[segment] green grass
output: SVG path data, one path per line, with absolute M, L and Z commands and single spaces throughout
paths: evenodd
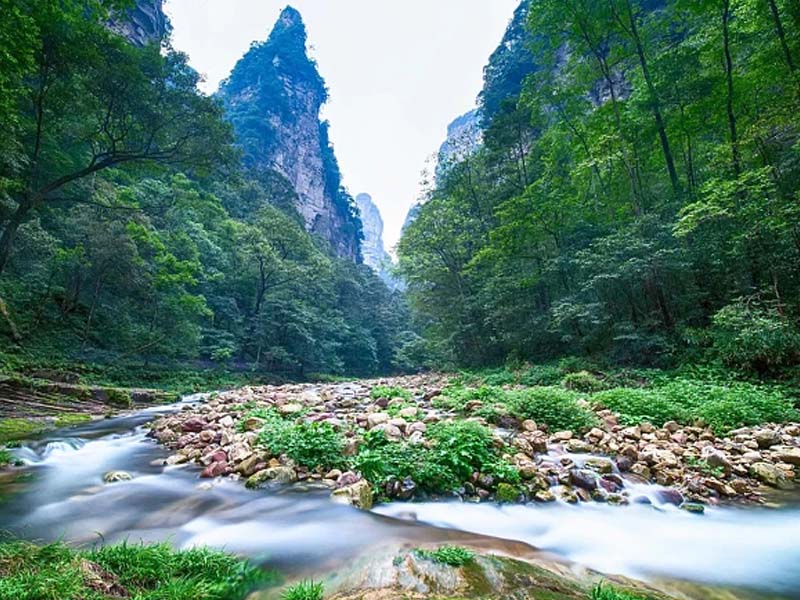
M 102 591 L 112 585 L 117 597 L 129 597 L 135 600 L 238 600 L 244 598 L 259 585 L 275 582 L 273 575 L 225 553 L 203 548 L 175 551 L 165 544 L 105 546 L 91 551 L 76 551 L 61 543 L 39 546 L 24 542 L 8 542 L 0 544 L 0 600 L 102 600 L 113 596 Z
M 0 419 L 0 443 L 4 443 L 16 440 L 21 440 L 41 432 L 47 428 L 43 423 L 37 421 L 21 418 L 8 418 L 6 419 Z
M 92 417 L 88 414 L 72 413 L 70 414 L 63 414 L 56 418 L 54 425 L 59 428 L 72 426 L 91 421 Z
M 380 385 L 373 388 L 370 393 L 371 398 L 376 399 L 382 398 L 389 399 L 400 398 L 406 401 L 412 400 L 412 396 L 411 392 L 401 387 L 395 386 L 384 386 Z
M 590 600 L 648 600 L 648 596 L 643 596 L 602 584 L 599 584 L 593 588 L 590 596 Z
M 324 588 L 322 583 L 311 581 L 302 581 L 287 588 L 281 596 L 281 600 L 322 600 L 324 592 Z
M 421 558 L 454 567 L 459 568 L 464 566 L 473 561 L 475 557 L 475 553 L 468 549 L 457 546 L 445 545 L 434 550 L 416 549 L 415 554 Z

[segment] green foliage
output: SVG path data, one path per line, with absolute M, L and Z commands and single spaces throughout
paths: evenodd
M 306 581 L 302 581 L 287 588 L 281 596 L 281 600 L 322 600 L 324 593 L 324 588 L 322 582 Z
M 516 503 L 520 495 L 520 490 L 516 487 L 508 483 L 503 482 L 503 483 L 498 484 L 495 496 L 498 503 Z
M 579 392 L 590 393 L 601 391 L 608 388 L 606 383 L 593 374 L 587 371 L 569 372 L 562 381 L 562 385 L 567 389 Z
M 201 548 L 175 552 L 165 544 L 108 546 L 90 551 L 77 552 L 60 543 L 39 547 L 23 542 L 7 542 L 0 545 L 0 600 L 103 600 L 107 596 L 87 583 L 87 561 L 94 565 L 107 584 L 116 583 L 137 600 L 230 600 L 243 599 L 258 585 L 273 581 L 273 576 L 231 556 L 217 551 Z
M 379 398 L 389 399 L 400 398 L 407 401 L 412 399 L 412 395 L 411 392 L 401 387 L 380 385 L 374 387 L 370 392 L 370 397 L 374 399 L 381 399 Z
M 59 428 L 64 427 L 68 427 L 84 423 L 91 421 L 91 416 L 87 414 L 73 413 L 75 414 L 63 414 L 56 418 L 54 425 Z
M 622 590 L 608 585 L 599 584 L 593 588 L 591 594 L 591 600 L 647 600 L 647 597 L 631 592 Z
M 782 369 L 800 363 L 800 331 L 778 308 L 759 306 L 741 299 L 736 302 L 723 308 L 714 315 L 711 333 L 714 349 L 725 364 L 731 367 L 764 375 L 778 372 Z
M 14 459 L 13 455 L 7 450 L 4 448 L 0 447 L 0 467 L 3 467 L 13 463 Z
M 590 410 L 578 403 L 578 395 L 573 392 L 556 387 L 531 387 L 509 394 L 507 404 L 512 414 L 521 419 L 531 419 L 538 423 L 547 425 L 551 431 L 568 430 L 579 432 L 596 424 L 596 418 Z
M 418 549 L 414 551 L 417 556 L 423 559 L 432 561 L 453 567 L 458 568 L 462 567 L 472 562 L 475 557 L 475 553 L 469 549 L 457 546 L 445 545 L 432 550 Z
M 533 0 L 521 3 L 500 45 L 490 59 L 481 96 L 483 144 L 478 148 L 463 148 L 441 164 L 435 182 L 398 245 L 400 269 L 406 278 L 413 315 L 440 363 L 475 368 L 502 364 L 507 360 L 541 362 L 572 354 L 558 366 L 567 372 L 596 371 L 583 357 L 595 357 L 621 364 L 663 368 L 688 359 L 686 330 L 707 330 L 712 323 L 713 352 L 729 365 L 765 376 L 784 376 L 798 361 L 800 230 L 800 164 L 797 159 L 799 24 L 787 0 L 775 0 L 775 10 L 750 0 L 739 3 Z M 533 373 L 525 383 L 552 386 L 562 379 Z M 485 382 L 500 385 L 516 382 L 508 370 Z M 744 309 L 737 297 L 760 299 Z M 772 90 L 770 103 L 759 100 L 763 89 Z
M 297 423 L 284 419 L 274 411 L 252 412 L 250 416 L 256 416 L 266 420 L 265 424 L 258 437 L 258 442 L 275 455 L 284 454 L 300 465 L 313 469 L 329 469 L 343 465 L 345 460 L 342 454 L 345 443 L 344 437 L 328 423 L 310 423 L 304 421 Z
M 592 399 L 597 404 L 620 413 L 622 423 L 635 424 L 645 421 L 660 425 L 669 420 L 690 424 L 695 421 L 700 421 L 710 426 L 717 434 L 723 434 L 738 427 L 755 425 L 771 422 L 784 422 L 797 420 L 800 416 L 791 399 L 783 394 L 779 389 L 740 382 L 723 384 L 677 378 L 661 383 L 655 387 L 644 389 L 632 389 L 618 388 L 595 394 Z
M 481 472 L 494 475 L 498 480 L 517 482 L 520 477 L 513 467 L 502 459 L 493 444 L 490 430 L 474 422 L 459 421 L 435 423 L 428 428 L 427 437 L 431 442 L 430 446 L 409 443 L 404 441 L 394 442 L 388 440 L 383 432 L 366 432 L 364 441 L 352 462 L 352 467 L 361 472 L 366 479 L 378 485 L 392 479 L 402 480 L 409 477 L 424 491 L 437 494 L 442 494 L 456 490 L 476 472 Z
M 42 431 L 46 428 L 44 424 L 36 421 L 22 418 L 8 418 L 6 419 L 0 419 L 0 443 L 25 439 Z
M 685 458 L 686 466 L 697 469 L 704 474 L 707 475 L 720 478 L 725 475 L 725 469 L 722 467 L 712 467 L 707 461 L 690 456 Z

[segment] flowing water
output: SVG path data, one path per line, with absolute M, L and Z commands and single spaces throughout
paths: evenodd
M 800 598 L 800 509 L 710 508 L 701 517 L 658 502 L 659 487 L 642 485 L 635 490 L 652 503 L 618 507 L 594 504 L 571 505 L 561 504 L 498 507 L 490 504 L 422 503 L 384 505 L 369 513 L 331 503 L 327 491 L 299 486 L 251 492 L 238 482 L 227 480 L 200 480 L 195 467 L 161 467 L 166 451 L 146 437 L 145 424 L 155 416 L 180 406 L 152 409 L 55 432 L 14 451 L 26 466 L 11 480 L 0 481 L 0 529 L 31 540 L 63 540 L 89 545 L 99 542 L 169 540 L 174 546 L 210 545 L 245 554 L 265 564 L 295 572 L 320 572 L 337 566 L 381 543 L 479 542 L 483 536 L 523 542 L 554 555 L 605 572 L 647 580 L 676 579 L 744 589 L 771 597 Z M 121 469 L 133 475 L 133 480 L 104 485 L 104 473 Z

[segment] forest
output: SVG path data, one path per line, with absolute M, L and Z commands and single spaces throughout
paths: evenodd
M 406 329 L 407 309 L 366 266 L 338 257 L 325 242 L 307 233 L 292 203 L 293 190 L 283 182 L 247 166 L 219 99 L 198 92 L 199 76 L 167 41 L 136 47 L 104 24 L 132 3 L 105 0 L 53 2 L 46 0 L 3 0 L 0 6 L 0 114 L 4 134 L 0 143 L 0 328 L 5 358 L 47 366 L 61 363 L 146 366 L 185 364 L 198 368 L 226 368 L 300 378 L 316 373 L 370 374 L 395 369 L 395 350 Z M 338 193 L 338 168 L 330 148 L 326 168 L 334 174 L 334 190 Z M 342 191 L 343 210 L 353 212 L 352 199 Z M 349 216 L 355 237 L 359 220 Z
M 797 117 L 800 106 L 800 4 L 790 0 L 608 0 L 532 0 L 521 4 L 502 44 L 490 59 L 480 100 L 483 140 L 479 151 L 454 158 L 441 171 L 399 246 L 400 264 L 417 324 L 427 339 L 412 350 L 421 362 L 472 366 L 549 360 L 569 354 L 626 364 L 660 366 L 709 361 L 761 377 L 791 372 L 800 362 L 800 154 Z

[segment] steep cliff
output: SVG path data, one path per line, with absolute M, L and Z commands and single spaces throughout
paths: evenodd
M 320 121 L 320 110 L 328 97 L 324 81 L 306 52 L 306 30 L 299 12 L 288 6 L 281 14 L 266 42 L 253 44 L 248 52 L 236 64 L 229 78 L 221 84 L 219 93 L 244 155 L 244 165 L 255 173 L 270 177 L 276 173 L 287 180 L 295 193 L 294 206 L 303 219 L 307 230 L 328 241 L 336 254 L 356 261 L 360 259 L 361 225 L 353 200 L 341 186 L 341 175 L 328 135 L 328 124 Z
M 121 13 L 112 16 L 107 25 L 110 29 L 126 38 L 133 44 L 137 46 L 144 46 L 150 43 L 159 42 L 169 30 L 169 22 L 163 11 L 163 0 L 136 0 L 135 4 Z
M 373 269 L 390 288 L 396 288 L 397 282 L 388 271 L 392 264 L 392 258 L 385 249 L 382 236 L 384 225 L 380 212 L 369 194 L 362 193 L 356 196 L 356 202 L 359 209 L 363 230 L 362 254 L 364 263 Z

